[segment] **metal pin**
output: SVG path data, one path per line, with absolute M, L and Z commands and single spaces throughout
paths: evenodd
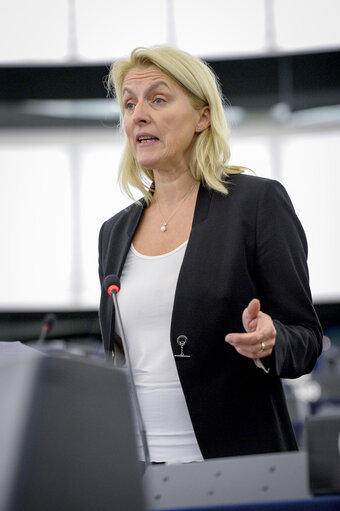
M 184 354 L 184 347 L 188 341 L 188 339 L 186 336 L 182 335 L 180 335 L 176 340 L 177 343 L 180 347 L 180 353 L 178 354 L 173 355 L 178 358 L 190 358 L 190 355 L 188 355 Z

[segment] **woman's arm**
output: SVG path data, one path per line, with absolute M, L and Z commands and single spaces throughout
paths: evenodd
M 258 199 L 256 225 L 256 282 L 259 300 L 252 300 L 243 313 L 242 321 L 246 333 L 229 333 L 226 337 L 226 341 L 233 345 L 241 355 L 254 359 L 261 359 L 265 367 L 281 377 L 294 378 L 311 371 L 322 348 L 322 330 L 313 306 L 309 285 L 307 261 L 307 244 L 304 232 L 285 189 L 277 181 L 268 181 L 263 192 Z

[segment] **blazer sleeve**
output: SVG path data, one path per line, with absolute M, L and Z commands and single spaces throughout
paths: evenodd
M 103 277 L 103 272 L 102 255 L 103 251 L 102 250 L 102 243 L 103 233 L 105 222 L 101 227 L 99 234 L 98 241 L 98 271 L 100 284 L 102 287 Z
M 307 264 L 307 243 L 305 234 L 300 222 L 297 217 L 290 199 L 285 189 L 279 182 L 268 180 L 258 198 L 256 217 L 256 277 L 261 305 L 261 309 L 272 317 L 277 332 L 276 343 L 272 355 L 268 358 L 261 359 L 266 367 L 270 366 L 270 370 L 279 376 L 285 378 L 296 378 L 312 370 L 322 350 L 322 329 L 313 306 L 309 283 L 309 276 Z

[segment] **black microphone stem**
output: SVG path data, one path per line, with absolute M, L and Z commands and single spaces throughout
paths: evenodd
M 43 319 L 43 323 L 39 337 L 36 343 L 36 345 L 41 345 L 44 343 L 48 333 L 51 331 L 56 319 L 55 315 L 51 313 L 49 313 L 45 315 Z
M 150 457 L 146 433 L 146 430 L 142 416 L 138 398 L 134 381 L 131 363 L 124 330 L 119 308 L 116 293 L 113 289 L 111 294 L 113 301 L 114 307 L 116 312 L 118 323 L 120 329 L 123 346 L 130 380 L 131 384 L 131 388 L 133 400 L 136 408 L 138 423 L 139 421 L 139 430 L 141 437 L 145 460 L 146 467 L 150 465 Z

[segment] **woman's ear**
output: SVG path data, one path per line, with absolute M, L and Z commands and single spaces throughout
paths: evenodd
M 200 113 L 199 120 L 197 124 L 196 132 L 200 132 L 204 130 L 208 127 L 210 126 L 210 110 L 209 106 L 205 106 L 198 112 Z

